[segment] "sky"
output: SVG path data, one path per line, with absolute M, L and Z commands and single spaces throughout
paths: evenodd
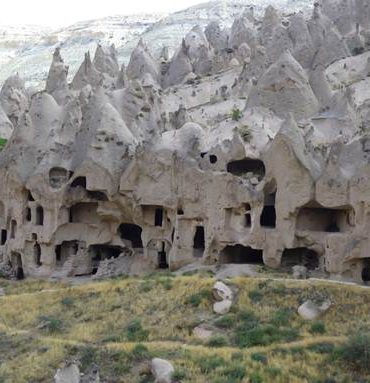
M 54 27 L 70 25 L 74 22 L 114 15 L 125 15 L 137 13 L 167 13 L 177 11 L 205 1 L 207 0 L 58 0 L 12 0 L 4 1 L 1 5 L 0 20 L 0 25 L 25 24 L 41 25 Z

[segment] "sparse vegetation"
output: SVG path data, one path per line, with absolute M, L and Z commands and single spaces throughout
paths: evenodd
M 74 286 L 56 283 L 27 280 L 20 282 L 0 280 L 7 295 L 1 298 L 2 308 L 0 315 L 0 353 L 2 357 L 0 376 L 3 381 L 21 383 L 51 381 L 56 369 L 67 359 L 78 359 L 83 373 L 94 363 L 99 366 L 102 380 L 124 382 L 154 381 L 149 372 L 138 372 L 153 356 L 170 360 L 175 368 L 174 381 L 184 383 L 224 382 L 241 383 L 256 381 L 284 383 L 318 382 L 333 377 L 339 382 L 369 380 L 370 374 L 366 367 L 366 336 L 346 340 L 360 322 L 363 328 L 369 328 L 370 290 L 354 286 L 337 285 L 323 281 L 314 284 L 305 280 L 274 280 L 266 278 L 234 278 L 231 282 L 237 291 L 237 299 L 230 313 L 220 316 L 212 314 L 212 287 L 215 280 L 207 275 L 194 275 L 173 278 L 170 274 L 155 274 L 142 278 L 117 278 Z M 317 322 L 304 322 L 296 313 L 296 308 L 306 297 L 330 297 L 336 306 Z M 208 341 L 200 341 L 193 333 L 193 328 L 204 322 L 214 329 L 214 336 Z M 251 302 L 256 290 L 262 292 L 262 298 L 257 302 Z M 150 283 L 149 291 L 143 292 L 142 285 Z M 325 333 L 319 331 L 323 324 Z
M 249 126 L 248 125 L 244 125 L 238 128 L 239 132 L 239 133 L 244 142 L 247 143 L 251 142 L 253 135 L 251 131 Z
M 0 151 L 3 150 L 7 143 L 7 139 L 1 138 L 0 139 Z
M 239 121 L 242 117 L 242 113 L 239 108 L 235 107 L 234 107 L 231 112 L 231 117 L 233 121 Z

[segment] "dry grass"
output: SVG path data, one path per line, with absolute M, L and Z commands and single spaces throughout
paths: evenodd
M 331 376 L 339 382 L 351 381 L 353 372 L 348 371 L 338 363 L 329 362 L 331 346 L 341 342 L 358 328 L 370 329 L 370 290 L 355 286 L 335 284 L 329 282 L 236 278 L 229 282 L 238 290 L 237 300 L 232 310 L 229 328 L 215 329 L 228 341 L 229 347 L 211 348 L 194 337 L 191 330 L 198 324 L 204 322 L 212 326 L 216 318 L 212 312 L 212 299 L 210 295 L 214 279 L 208 276 L 188 276 L 172 278 L 165 275 L 159 275 L 141 279 L 135 278 L 110 280 L 71 287 L 64 284 L 35 281 L 17 283 L 1 282 L 8 294 L 0 299 L 0 382 L 50 382 L 56 368 L 69 358 L 76 358 L 82 361 L 82 370 L 94 361 L 102 368 L 101 376 L 108 382 L 150 382 L 149 377 L 139 375 L 138 370 L 144 361 L 154 355 L 167 358 L 173 362 L 177 369 L 183 371 L 181 382 L 223 383 L 244 382 L 320 382 Z M 280 329 L 293 329 L 298 335 L 293 339 L 273 339 L 271 343 L 240 349 L 235 338 L 235 328 L 242 323 L 239 318 L 245 310 L 252 312 L 262 326 L 275 326 L 276 332 Z M 299 304 L 307 298 L 321 299 L 329 298 L 334 305 L 322 319 L 325 329 L 325 334 L 312 335 L 311 323 L 303 322 L 295 312 Z M 127 327 L 135 320 L 140 320 L 141 328 L 130 337 Z M 144 344 L 148 351 L 142 355 L 136 355 L 135 347 L 138 343 Z M 263 356 L 252 356 L 257 353 Z

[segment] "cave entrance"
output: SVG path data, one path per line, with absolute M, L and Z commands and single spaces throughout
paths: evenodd
M 2 229 L 1 232 L 1 245 L 5 245 L 5 244 L 7 240 L 7 231 L 6 229 Z
M 272 192 L 274 193 L 266 194 L 265 196 L 264 203 L 264 207 L 260 217 L 260 223 L 262 227 L 271 228 L 275 228 L 276 226 L 276 211 L 275 207 L 276 197 L 276 191 Z
M 72 188 L 80 187 L 86 189 L 87 183 L 86 177 L 76 177 L 72 182 L 70 186 Z
M 11 254 L 11 263 L 13 270 L 14 273 L 17 280 L 21 280 L 24 279 L 24 275 L 22 259 L 21 254 L 15 252 Z
M 157 226 L 161 227 L 163 223 L 163 208 L 156 208 L 155 211 L 155 226 Z
M 42 206 L 37 206 L 36 211 L 36 225 L 43 225 L 44 223 L 44 211 Z
M 123 223 L 118 227 L 118 232 L 122 240 L 127 240 L 131 242 L 131 246 L 134 248 L 143 248 L 143 245 L 141 237 L 142 232 L 142 228 L 140 226 L 133 224 L 127 223 Z
M 12 219 L 14 220 L 11 220 L 10 227 L 10 238 L 14 239 L 16 234 L 17 228 L 17 224 L 16 220 Z
M 40 267 L 42 265 L 41 258 L 41 247 L 37 242 L 34 246 L 34 261 L 36 265 L 36 266 Z
M 199 258 L 203 257 L 204 252 L 205 248 L 205 234 L 204 227 L 202 226 L 196 226 L 196 229 L 193 242 L 194 256 L 195 257 Z
M 70 177 L 71 173 L 67 169 L 60 167 L 55 167 L 49 170 L 49 183 L 52 188 L 56 189 L 60 188 L 65 184 L 67 183 Z
M 361 274 L 362 280 L 366 285 L 370 284 L 370 258 L 367 258 L 363 260 L 363 264 L 362 275 Z
M 264 264 L 263 259 L 263 250 L 255 249 L 238 244 L 236 245 L 228 245 L 221 251 L 219 259 L 219 263 L 224 264 L 232 263 L 239 264 Z
M 169 267 L 168 261 L 167 258 L 167 254 L 165 250 L 165 244 L 166 243 L 162 242 L 161 247 L 161 251 L 158 252 L 158 268 L 161 269 L 168 269 Z
M 245 158 L 245 159 L 229 162 L 227 165 L 227 171 L 232 174 L 238 176 L 240 176 L 247 173 L 252 173 L 260 178 L 263 178 L 265 174 L 265 167 L 264 163 L 260 160 L 256 159 Z
M 332 233 L 345 231 L 349 228 L 350 222 L 350 216 L 351 210 L 350 208 L 336 209 L 325 208 L 317 204 L 313 204 L 315 205 L 302 207 L 298 213 L 296 226 L 298 230 L 302 230 L 322 232 Z
M 75 240 L 71 241 L 65 241 L 55 247 L 56 265 L 59 266 L 63 266 L 64 264 L 70 256 L 76 255 L 78 252 L 79 246 L 79 242 Z
M 119 246 L 108 245 L 100 244 L 95 245 L 90 245 L 88 249 L 88 254 L 90 255 L 92 266 L 92 274 L 96 274 L 98 270 L 100 262 L 107 259 L 118 258 L 124 251 L 123 247 Z
M 296 265 L 306 266 L 308 270 L 316 270 L 319 266 L 319 258 L 318 254 L 314 250 L 303 247 L 297 247 L 299 248 L 286 249 L 283 251 L 281 261 L 281 266 L 285 268 L 290 268 Z

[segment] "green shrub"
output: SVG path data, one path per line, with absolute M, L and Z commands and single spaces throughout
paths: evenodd
M 222 357 L 214 355 L 213 356 L 209 356 L 200 358 L 196 361 L 202 373 L 207 374 L 211 372 L 217 368 L 225 365 L 225 361 Z
M 226 377 L 228 383 L 232 383 L 242 381 L 246 374 L 246 370 L 245 365 L 244 365 L 240 363 L 233 363 L 223 368 L 220 372 L 220 374 Z
M 315 344 L 308 346 L 308 350 L 312 351 L 316 353 L 323 354 L 331 354 L 334 350 L 335 348 L 333 344 L 329 343 L 317 343 L 319 344 Z
M 345 365 L 352 369 L 354 371 L 361 371 L 365 373 L 370 373 L 370 332 L 363 333 L 359 332 L 349 338 L 348 341 L 336 350 L 336 354 L 338 358 L 345 362 Z
M 162 286 L 163 286 L 165 290 L 171 290 L 173 286 L 172 280 L 169 278 L 164 278 L 166 279 L 162 279 L 159 281 Z
M 94 363 L 96 362 L 97 354 L 97 353 L 96 349 L 87 346 L 82 349 L 81 355 L 79 359 L 82 371 L 86 370 L 88 368 Z
M 242 113 L 239 108 L 234 107 L 232 110 L 231 115 L 232 120 L 235 121 L 239 121 L 242 116 Z
M 222 336 L 213 336 L 212 339 L 211 337 L 207 343 L 207 345 L 210 347 L 224 347 L 228 345 L 228 341 L 226 337 Z
M 252 372 L 249 376 L 249 382 L 252 383 L 263 383 L 263 379 L 261 375 L 257 372 Z
M 143 341 L 147 340 L 149 335 L 149 331 L 143 328 L 140 319 L 136 319 L 129 323 L 129 324 L 126 328 L 126 336 L 128 341 L 137 342 Z
M 217 319 L 216 320 L 214 323 L 218 328 L 227 329 L 229 329 L 235 326 L 236 322 L 236 320 L 235 315 L 231 314 L 226 314 Z
M 139 289 L 140 292 L 148 292 L 152 290 L 154 286 L 154 283 L 152 281 L 146 280 L 144 282 L 140 284 Z
M 74 302 L 74 299 L 70 297 L 66 297 L 62 299 L 61 302 L 62 305 L 69 307 L 73 306 Z
M 273 317 L 270 322 L 274 325 L 277 326 L 287 325 L 291 319 L 293 315 L 293 311 L 289 308 L 280 308 L 275 312 Z
M 209 300 L 211 296 L 211 295 L 210 291 L 203 289 L 205 290 L 201 290 L 197 293 L 195 293 L 191 295 L 186 299 L 185 303 L 194 307 L 198 307 L 204 300 Z
M 253 290 L 249 292 L 248 295 L 251 301 L 254 303 L 260 302 L 263 298 L 264 294 L 259 290 Z
M 268 363 L 268 359 L 266 355 L 259 353 L 255 353 L 251 355 L 251 359 L 254 361 L 255 361 L 259 362 L 263 364 L 267 364 Z
M 172 375 L 172 380 L 176 382 L 180 382 L 185 379 L 186 379 L 187 376 L 185 370 L 181 369 L 175 369 L 174 373 Z
M 138 344 L 131 350 L 131 354 L 130 356 L 132 360 L 138 361 L 147 359 L 151 358 L 151 354 L 146 346 L 142 344 Z
M 47 332 L 54 333 L 61 332 L 63 328 L 63 322 L 59 319 L 49 316 L 41 316 L 40 315 L 39 320 L 41 322 L 39 327 L 44 330 L 49 331 Z
M 310 326 L 309 332 L 313 334 L 324 334 L 326 330 L 325 328 L 325 324 L 323 322 L 319 321 L 312 323 L 311 328 Z
M 7 142 L 7 139 L 1 138 L 0 139 L 0 151 L 4 149 L 3 148 L 6 146 Z

